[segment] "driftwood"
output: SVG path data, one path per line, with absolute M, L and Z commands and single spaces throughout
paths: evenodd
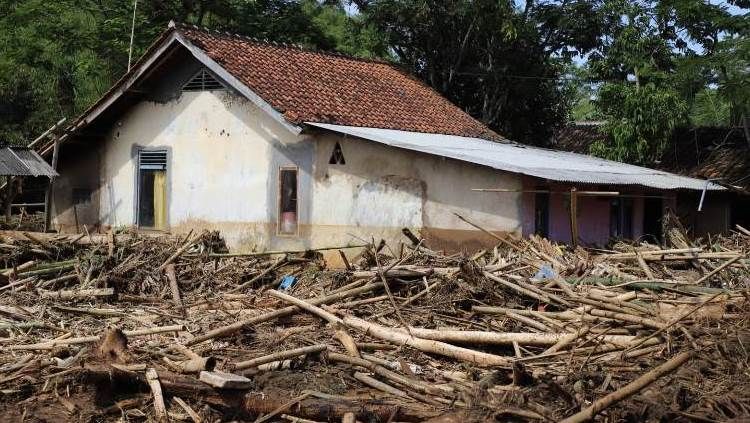
M 606 396 L 595 401 L 592 405 L 581 411 L 560 421 L 562 423 L 577 423 L 587 421 L 593 419 L 595 415 L 612 405 L 624 399 L 637 393 L 650 384 L 684 364 L 692 356 L 692 352 L 688 351 L 677 355 L 661 365 L 649 371 L 630 383 Z
M 421 421 L 441 415 L 442 421 L 472 421 L 476 418 L 557 421 L 579 409 L 593 416 L 605 406 L 608 420 L 631 419 L 652 402 L 665 405 L 650 410 L 661 420 L 689 419 L 719 421 L 749 417 L 750 399 L 741 394 L 750 381 L 741 371 L 748 299 L 746 288 L 750 237 L 738 232 L 730 237 L 712 237 L 669 250 L 645 244 L 613 244 L 610 251 L 566 247 L 535 236 L 524 240 L 502 236 L 504 242 L 467 254 L 449 254 L 425 248 L 418 235 L 402 244 L 372 243 L 346 254 L 346 269 L 329 269 L 318 253 L 287 251 L 229 254 L 217 233 L 172 237 L 110 232 L 106 237 L 86 233 L 73 236 L 34 234 L 0 238 L 5 278 L 0 283 L 0 351 L 0 388 L 34 413 L 50 399 L 65 413 L 59 420 L 92 419 L 87 416 L 138 415 L 154 421 L 164 418 L 151 385 L 159 386 L 168 418 L 179 420 L 284 420 L 302 423 L 324 421 Z M 678 378 L 663 373 L 659 389 L 635 396 L 623 383 L 640 380 L 666 356 L 700 350 L 704 360 L 681 364 L 688 367 Z M 65 292 L 82 293 L 89 289 L 110 289 L 118 295 L 69 298 L 91 304 L 106 297 L 107 305 L 64 305 Z M 14 407 L 5 405 L 11 420 L 21 420 Z M 85 403 L 87 394 L 97 397 L 89 408 Z M 588 399 L 602 397 L 587 412 Z M 59 390 L 70 386 L 71 397 Z M 279 261 L 266 257 L 278 253 Z

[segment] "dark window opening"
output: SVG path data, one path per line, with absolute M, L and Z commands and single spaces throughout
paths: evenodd
M 91 200 L 92 190 L 87 188 L 73 188 L 72 193 L 72 199 L 74 205 L 81 205 L 90 204 Z
M 633 201 L 629 198 L 614 198 L 610 204 L 610 236 L 614 238 L 620 238 L 631 239 L 633 234 L 632 229 Z
M 329 164 L 335 164 L 344 165 L 346 164 L 342 149 L 339 143 L 340 142 L 336 142 L 334 149 L 329 160 Z
M 222 83 L 217 80 L 212 74 L 204 69 L 202 69 L 188 82 L 183 87 L 183 91 L 201 91 L 224 90 L 225 88 Z
M 643 231 L 644 235 L 650 238 L 649 241 L 652 242 L 661 243 L 662 237 L 662 225 L 663 203 L 661 198 L 645 198 L 644 201 Z
M 549 203 L 550 193 L 535 193 L 535 234 L 545 237 L 545 238 L 549 236 Z
M 139 151 L 138 184 L 138 226 L 146 228 L 163 229 L 166 227 L 167 204 L 166 195 L 166 176 L 167 162 L 166 151 Z
M 298 221 L 297 177 L 297 168 L 281 168 L 279 176 L 279 193 L 280 197 L 279 202 L 280 211 L 279 216 L 279 233 L 286 235 L 293 235 L 297 233 Z

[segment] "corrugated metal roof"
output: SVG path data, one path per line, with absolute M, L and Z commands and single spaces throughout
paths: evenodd
M 5 147 L 0 149 L 0 176 L 43 176 L 52 177 L 58 175 L 46 161 L 33 150 L 23 147 Z
M 555 181 L 594 184 L 623 185 L 638 185 L 661 189 L 724 190 L 719 185 L 699 179 L 681 176 L 662 171 L 602 159 L 591 156 L 508 143 L 499 143 L 476 138 L 373 128 L 355 127 L 308 122 L 309 125 L 352 136 L 365 139 L 400 148 L 441 156 L 491 167 L 496 169 Z

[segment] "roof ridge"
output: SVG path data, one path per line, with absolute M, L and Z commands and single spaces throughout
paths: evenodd
M 219 30 L 193 24 L 178 22 L 170 22 L 170 28 L 194 30 L 200 31 L 211 35 L 241 39 L 258 44 L 267 45 L 297 50 L 310 53 L 336 57 L 365 62 L 390 65 L 398 68 L 398 64 L 382 58 L 372 58 L 360 57 L 333 50 L 325 50 L 303 45 L 298 43 L 291 43 L 272 41 L 274 40 L 262 39 L 242 34 Z

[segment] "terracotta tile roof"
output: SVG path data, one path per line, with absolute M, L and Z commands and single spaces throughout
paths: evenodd
M 742 128 L 711 127 L 684 128 L 675 132 L 671 142 L 659 162 L 654 167 L 658 169 L 686 176 L 704 179 L 713 179 L 722 184 L 750 192 L 750 144 L 745 140 Z M 602 140 L 607 137 L 599 131 L 601 122 L 592 122 L 586 123 L 576 122 L 556 131 L 553 141 L 552 147 L 559 150 L 588 154 L 590 145 L 597 140 Z
M 308 50 L 297 47 L 261 42 L 250 38 L 186 26 L 178 26 L 178 32 L 257 94 L 292 123 L 314 122 L 466 136 L 498 140 L 502 138 L 423 83 L 388 63 Z

